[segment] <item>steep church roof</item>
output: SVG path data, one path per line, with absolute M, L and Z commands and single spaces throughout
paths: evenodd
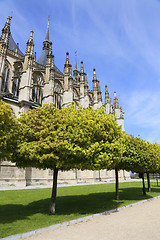
M 18 43 L 16 44 L 12 36 L 10 29 L 11 22 L 12 16 L 8 16 L 7 19 L 7 20 L 3 29 L 2 28 L 2 32 L 3 38 L 1 40 L 6 44 L 8 49 L 21 55 L 21 56 L 25 56 L 24 55 L 19 48 Z
M 9 47 L 8 45 L 9 50 L 13 51 L 14 52 L 18 51 L 16 52 L 22 56 L 24 56 L 24 55 L 19 48 L 19 46 L 17 50 L 17 45 L 14 40 L 11 33 L 10 32 L 9 41 Z
M 44 66 L 46 66 L 47 58 L 47 54 L 48 56 L 49 49 L 43 49 L 40 57 L 37 62 L 40 64 Z

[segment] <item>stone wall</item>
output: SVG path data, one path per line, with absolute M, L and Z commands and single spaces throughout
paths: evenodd
M 34 168 L 18 168 L 12 163 L 5 161 L 3 161 L 0 166 L 0 185 L 26 186 L 33 185 L 52 185 L 53 171 L 49 169 L 43 170 L 36 169 Z M 110 171 L 105 170 L 95 171 L 85 170 L 83 171 L 75 169 L 76 170 L 64 171 L 59 171 L 58 176 L 58 183 L 61 184 L 67 184 L 88 183 L 94 183 L 102 181 L 105 182 L 110 182 L 115 180 L 115 177 L 114 170 Z M 130 173 L 122 170 L 119 173 L 119 180 L 125 180 L 130 179 Z

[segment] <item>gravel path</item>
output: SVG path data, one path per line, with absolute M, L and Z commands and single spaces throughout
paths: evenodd
M 54 230 L 50 230 L 42 233 L 36 234 L 30 237 L 24 238 L 26 240 L 57 240 L 61 239 L 66 240 L 140 240 L 160 240 L 160 198 L 149 201 L 144 203 L 133 206 L 134 207 L 125 208 L 118 212 L 112 213 L 108 215 L 103 215 L 95 217 L 90 220 L 86 222 L 78 223 L 73 225 L 67 226 L 62 227 Z

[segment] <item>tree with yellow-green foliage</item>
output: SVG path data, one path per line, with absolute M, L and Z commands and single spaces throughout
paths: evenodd
M 150 173 L 156 173 L 160 172 L 160 145 L 158 143 L 154 143 L 152 144 L 148 142 L 148 149 L 147 147 L 148 155 L 147 153 L 148 157 L 149 169 L 147 169 L 146 173 L 147 175 L 148 189 L 149 193 L 151 191 L 150 182 Z
M 0 160 L 5 160 L 7 157 L 8 161 L 12 155 L 14 149 L 16 145 L 17 123 L 16 118 L 12 109 L 8 104 L 5 104 L 1 99 L 0 104 Z
M 20 167 L 35 167 L 41 169 L 49 168 L 54 170 L 53 179 L 53 186 L 51 199 L 50 212 L 51 214 L 55 214 L 56 195 L 58 170 L 82 169 L 97 170 L 111 168 L 118 162 L 121 154 L 121 150 L 119 140 L 121 136 L 121 129 L 117 124 L 113 116 L 108 116 L 105 114 L 103 109 L 97 110 L 79 107 L 76 111 L 73 105 L 60 110 L 55 108 L 53 104 L 46 104 L 42 107 L 39 107 L 35 109 L 26 111 L 26 114 L 22 114 L 19 120 L 19 132 L 18 147 L 13 157 L 13 161 Z
M 148 179 L 148 190 L 150 190 L 149 177 L 149 173 L 152 173 L 159 172 L 160 168 L 160 146 L 157 144 L 152 144 L 141 139 L 137 137 L 136 138 L 132 136 L 124 134 L 124 136 L 125 150 L 120 162 L 119 161 L 119 166 L 123 169 L 130 171 L 139 173 L 141 178 L 142 178 L 143 184 L 143 195 L 146 195 L 145 185 L 144 178 L 144 173 L 147 173 Z

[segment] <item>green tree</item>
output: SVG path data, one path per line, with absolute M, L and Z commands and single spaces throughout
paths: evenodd
M 114 169 L 115 171 L 115 199 L 118 200 L 119 200 L 119 178 L 118 174 L 119 170 L 123 169 L 123 167 L 121 165 L 121 160 L 123 156 L 123 154 L 125 151 L 125 144 L 124 137 L 124 133 L 121 133 L 117 142 L 117 150 L 114 147 L 113 154 L 116 154 L 117 151 L 117 156 L 117 160 L 115 164 L 111 166 L 112 167 L 107 169 L 109 170 Z
M 3 160 L 7 158 L 8 160 L 11 158 L 13 150 L 15 147 L 16 142 L 17 124 L 16 118 L 13 112 L 11 107 L 7 104 L 5 104 L 1 99 L 0 104 L 0 160 Z
M 123 157 L 120 162 L 121 167 L 129 171 L 136 172 L 140 173 L 140 177 L 142 178 L 143 184 L 143 195 L 146 195 L 144 179 L 144 173 L 151 173 L 156 172 L 159 168 L 159 151 L 156 143 L 155 145 L 154 145 L 139 138 L 127 135 L 124 135 L 125 143 L 126 150 L 125 151 Z
M 55 108 L 53 104 L 46 104 L 43 106 L 33 110 L 28 110 L 26 114 L 22 114 L 20 118 L 18 146 L 17 150 L 15 152 L 13 159 L 19 167 L 34 167 L 42 169 L 50 168 L 54 170 L 52 195 L 51 198 L 50 213 L 55 214 L 56 195 L 58 170 L 83 169 L 81 170 L 87 169 L 94 170 L 96 169 L 111 168 L 115 165 L 119 158 L 120 151 L 119 146 L 119 139 L 121 135 L 121 128 L 116 123 L 114 117 L 106 115 L 103 109 L 97 111 L 79 107 L 76 111 L 73 106 L 68 107 L 61 110 Z
M 160 145 L 156 143 L 150 144 L 152 143 L 148 143 L 148 150 L 147 148 L 148 153 L 147 155 L 149 160 L 149 164 L 150 163 L 148 171 L 146 172 L 147 174 L 148 189 L 149 193 L 151 191 L 150 182 L 150 175 L 148 174 L 152 173 L 156 173 L 159 172 L 160 166 Z
M 126 135 L 125 138 L 125 142 L 126 150 L 122 159 L 122 161 L 121 163 L 125 169 L 133 172 L 137 172 L 139 173 L 141 178 L 142 178 L 143 184 L 143 195 L 147 195 L 146 194 L 144 179 L 144 173 L 147 166 L 148 168 L 148 164 L 146 160 L 147 152 L 146 153 L 147 147 L 147 143 L 139 138 L 135 138 L 132 136 Z

